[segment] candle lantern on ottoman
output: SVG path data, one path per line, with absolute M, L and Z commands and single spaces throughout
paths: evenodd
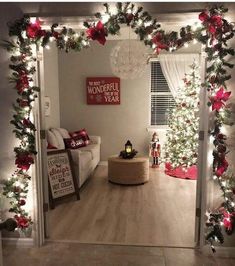
M 132 142 L 131 144 L 130 140 L 128 140 L 125 145 L 125 151 L 128 156 L 132 151 Z
M 121 151 L 119 157 L 123 158 L 124 159 L 132 159 L 137 153 L 137 151 L 136 150 L 132 148 L 132 142 L 131 144 L 130 140 L 128 140 L 125 145 L 125 150 Z

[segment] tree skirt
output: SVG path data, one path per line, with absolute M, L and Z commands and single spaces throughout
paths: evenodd
M 196 180 L 197 178 L 197 167 L 198 166 L 194 165 L 190 167 L 189 167 L 185 172 L 181 166 L 174 169 L 172 168 L 170 163 L 165 163 L 165 173 L 170 176 L 172 176 L 178 178 L 187 179 Z

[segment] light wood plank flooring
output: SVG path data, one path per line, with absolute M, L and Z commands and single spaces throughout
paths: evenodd
M 134 245 L 171 246 L 193 247 L 194 243 L 196 184 L 196 180 L 184 180 L 171 177 L 165 175 L 162 169 L 150 169 L 150 181 L 144 185 L 134 186 L 123 186 L 111 184 L 107 180 L 107 166 L 98 166 L 94 174 L 81 190 L 81 201 L 76 201 L 72 200 L 68 202 L 58 205 L 54 210 L 50 211 L 49 219 L 51 240 L 68 240 L 77 241 L 83 243 L 106 243 Z

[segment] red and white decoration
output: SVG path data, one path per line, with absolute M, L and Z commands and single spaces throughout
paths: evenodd
M 120 78 L 114 77 L 88 77 L 86 81 L 87 95 L 87 104 L 111 105 L 120 104 Z

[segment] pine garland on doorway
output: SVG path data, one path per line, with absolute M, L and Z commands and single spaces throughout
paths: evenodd
M 35 64 L 37 57 L 36 51 L 39 46 L 49 48 L 49 41 L 55 41 L 58 48 L 69 52 L 70 50 L 79 51 L 90 46 L 91 41 L 97 41 L 104 45 L 109 34 L 114 35 L 118 34 L 121 24 L 125 24 L 131 27 L 145 45 L 150 46 L 156 54 L 163 50 L 172 52 L 188 44 L 193 41 L 197 41 L 203 44 L 210 65 L 207 69 L 206 80 L 202 85 L 209 93 L 208 105 L 212 106 L 215 117 L 213 126 L 209 131 L 214 140 L 213 163 L 214 178 L 219 185 L 223 194 L 223 208 L 209 214 L 210 221 L 207 225 L 212 229 L 206 238 L 212 244 L 215 239 L 223 243 L 223 236 L 221 232 L 221 223 L 225 227 L 227 232 L 231 232 L 234 226 L 233 218 L 235 213 L 234 205 L 234 174 L 230 172 L 228 163 L 226 159 L 227 150 L 226 141 L 226 135 L 221 132 L 223 125 L 229 123 L 230 107 L 226 102 L 230 96 L 230 92 L 227 92 L 226 81 L 231 78 L 227 69 L 234 66 L 227 62 L 226 55 L 234 56 L 234 49 L 228 46 L 228 42 L 234 35 L 234 26 L 223 17 L 228 10 L 222 6 L 211 8 L 199 14 L 199 23 L 181 28 L 180 33 L 174 32 L 167 33 L 162 30 L 156 19 L 152 18 L 149 13 L 131 3 L 117 3 L 115 9 L 111 10 L 109 4 L 104 4 L 105 12 L 96 14 L 97 21 L 83 23 L 87 29 L 77 33 L 72 29 L 64 27 L 61 29 L 58 24 L 53 24 L 50 30 L 44 30 L 42 21 L 25 16 L 9 25 L 9 35 L 12 40 L 3 42 L 2 46 L 6 48 L 10 55 L 11 64 L 9 66 L 12 72 L 10 79 L 19 96 L 13 105 L 14 113 L 11 123 L 16 127 L 13 131 L 20 142 L 18 146 L 14 148 L 16 158 L 15 163 L 17 170 L 5 181 L 4 194 L 10 201 L 11 207 L 9 211 L 13 213 L 20 229 L 25 230 L 33 223 L 26 209 L 28 188 L 31 177 L 30 172 L 31 166 L 34 162 L 36 154 L 35 141 L 35 128 L 32 115 L 33 103 L 39 91 L 38 87 L 34 85 L 34 76 L 36 71 Z

